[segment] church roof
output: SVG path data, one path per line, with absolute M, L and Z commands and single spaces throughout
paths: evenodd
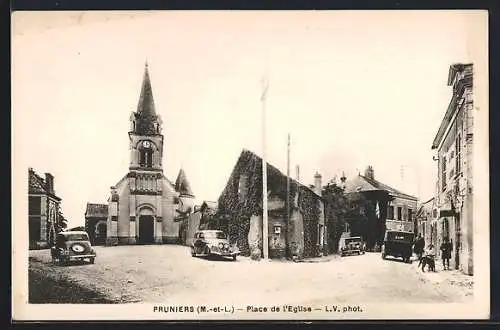
M 137 115 L 145 117 L 152 117 L 156 116 L 155 106 L 154 101 L 151 84 L 148 67 L 148 65 L 146 62 L 144 73 L 142 86 L 139 100 L 137 110 Z
M 188 180 L 187 179 L 186 175 L 183 169 L 180 169 L 175 185 L 175 190 L 181 194 L 181 195 L 185 195 L 194 196 L 194 193 L 193 193 Z
M 149 72 L 147 63 L 146 62 L 143 79 L 137 110 L 134 114 L 135 118 L 135 127 L 134 132 L 141 135 L 154 135 L 159 134 L 160 130 L 161 120 L 160 116 L 156 114 L 155 106 L 151 84 Z
M 106 204 L 101 204 L 87 203 L 86 211 L 85 213 L 85 217 L 92 217 L 107 218 L 108 214 L 108 205 Z

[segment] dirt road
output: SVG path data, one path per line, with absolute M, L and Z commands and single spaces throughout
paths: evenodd
M 66 278 L 83 286 L 95 290 L 115 302 L 144 302 L 169 304 L 195 301 L 200 304 L 223 298 L 227 302 L 244 305 L 251 301 L 256 304 L 286 301 L 291 304 L 356 303 L 373 303 L 382 302 L 387 303 L 464 302 L 472 297 L 472 281 L 441 272 L 435 273 L 421 273 L 415 264 L 406 264 L 399 261 L 381 259 L 379 254 L 369 253 L 359 256 L 343 257 L 329 257 L 298 263 L 282 261 L 253 261 L 248 258 L 240 257 L 237 261 L 213 260 L 191 257 L 187 247 L 172 245 L 151 245 L 144 246 L 96 247 L 97 255 L 95 264 L 60 266 L 52 264 L 49 251 L 30 251 L 30 267 L 38 273 L 53 277 Z

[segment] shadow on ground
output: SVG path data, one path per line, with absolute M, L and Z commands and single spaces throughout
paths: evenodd
M 46 303 L 57 304 L 109 304 L 120 303 L 120 301 L 115 301 L 96 291 L 82 286 L 75 282 L 59 274 L 50 274 L 46 271 L 29 266 L 28 279 L 28 289 L 29 303 L 36 304 L 42 304 Z

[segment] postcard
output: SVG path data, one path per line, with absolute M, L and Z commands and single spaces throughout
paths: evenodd
M 204 320 L 489 319 L 489 169 L 487 12 L 474 10 L 368 11 L 150 11 L 14 12 L 12 18 L 12 187 L 13 197 L 12 236 L 12 314 L 14 320 Z

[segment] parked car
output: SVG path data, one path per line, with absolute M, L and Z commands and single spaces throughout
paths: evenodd
M 358 254 L 356 255 L 364 254 L 365 252 L 365 245 L 363 241 L 362 237 L 349 237 L 347 238 L 342 238 L 341 241 L 341 247 L 340 251 L 341 257 L 343 257 L 347 255 Z
M 391 256 L 397 258 L 402 258 L 405 263 L 411 263 L 412 249 L 414 238 L 414 233 L 410 232 L 402 231 L 387 231 L 385 234 L 384 243 L 382 247 L 382 257 L 384 260 L 387 256 Z
M 55 244 L 51 249 L 51 254 L 53 262 L 58 262 L 66 265 L 73 261 L 82 261 L 87 260 L 93 264 L 96 257 L 96 253 L 92 247 L 87 233 L 83 231 L 68 231 L 64 232 L 57 233 Z
M 228 239 L 226 235 L 223 231 L 217 230 L 203 230 L 195 233 L 194 239 L 191 248 L 191 254 L 193 257 L 217 255 L 223 257 L 231 257 L 234 261 L 240 253 L 239 249 L 235 246 L 231 246 Z

